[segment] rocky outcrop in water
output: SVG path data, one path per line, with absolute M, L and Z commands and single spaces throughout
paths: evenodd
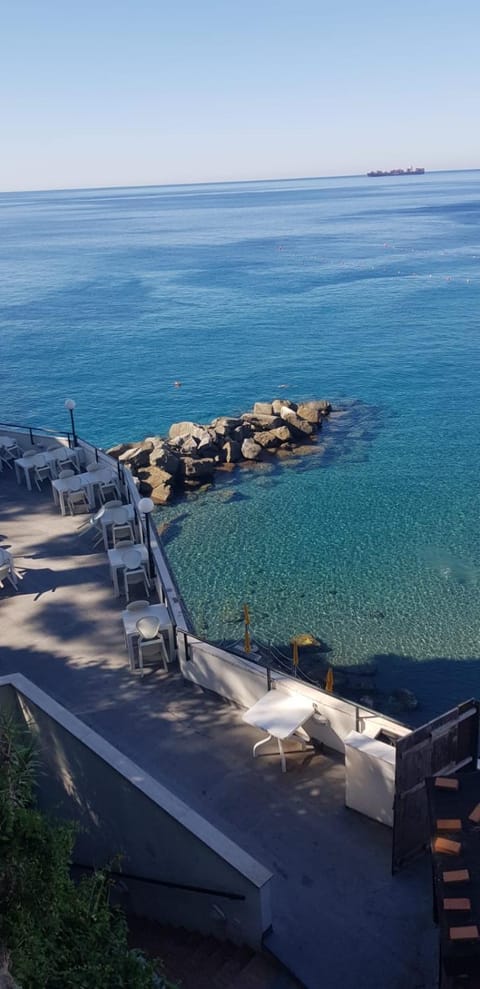
M 151 497 L 155 504 L 164 504 L 180 493 L 197 489 L 212 481 L 216 471 L 243 462 L 253 463 L 271 459 L 274 455 L 298 451 L 313 443 L 325 417 L 331 412 L 331 404 L 325 400 L 310 401 L 297 404 L 291 401 L 278 399 L 270 403 L 257 401 L 252 410 L 237 417 L 220 417 L 205 425 L 189 421 L 174 423 L 170 428 L 168 437 L 148 437 L 139 443 L 123 443 L 108 450 L 109 454 L 117 459 L 137 477 L 141 494 Z

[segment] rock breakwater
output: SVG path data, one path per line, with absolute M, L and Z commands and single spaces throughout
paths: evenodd
M 166 438 L 159 436 L 147 437 L 139 443 L 122 443 L 110 449 L 108 453 L 129 469 L 138 479 L 140 494 L 150 496 L 155 504 L 165 504 L 177 495 L 197 489 L 211 482 L 217 470 L 230 468 L 242 463 L 270 460 L 274 455 L 294 452 L 313 444 L 324 419 L 331 413 L 331 404 L 326 400 L 317 400 L 298 403 L 277 399 L 271 402 L 256 402 L 252 410 L 237 417 L 220 416 L 205 426 L 189 421 L 173 423 Z

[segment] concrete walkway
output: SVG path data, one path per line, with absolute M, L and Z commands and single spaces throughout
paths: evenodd
M 251 748 L 260 735 L 242 723 L 239 710 L 183 681 L 178 672 L 167 675 L 154 671 L 142 680 L 129 673 L 120 617 L 122 603 L 113 598 L 106 555 L 91 551 L 91 536 L 78 533 L 83 517 L 62 517 L 54 507 L 46 484 L 42 494 L 17 485 L 12 471 L 0 473 L 0 546 L 12 549 L 18 570 L 25 575 L 16 594 L 7 584 L 0 592 L 0 674 L 23 673 L 234 840 L 276 875 L 273 909 L 274 925 L 266 943 L 310 989 L 432 989 L 436 984 L 436 932 L 432 923 L 429 864 L 426 858 L 393 879 L 390 874 L 391 831 L 344 808 L 344 767 L 341 759 L 333 753 L 303 752 L 292 741 L 287 774 L 281 775 L 277 750 L 272 749 L 253 762 Z

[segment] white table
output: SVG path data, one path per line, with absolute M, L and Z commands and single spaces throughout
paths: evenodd
M 157 617 L 160 621 L 160 631 L 165 631 L 168 633 L 169 647 L 168 651 L 170 661 L 173 661 L 175 653 L 174 635 L 172 622 L 167 607 L 162 604 L 156 604 L 147 606 L 141 609 L 136 609 L 132 611 L 128 609 L 122 612 L 122 618 L 130 666 L 131 671 L 135 669 L 134 650 L 134 640 L 139 637 L 136 625 L 139 619 L 146 617 Z
M 129 503 L 115 508 L 111 508 L 105 507 L 105 511 L 99 520 L 102 528 L 103 538 L 105 550 L 108 551 L 109 545 L 109 528 L 115 524 L 124 516 L 126 515 L 126 522 L 133 522 L 135 519 L 135 509 L 133 505 Z M 119 515 L 120 511 L 123 515 Z
M 303 746 L 308 738 L 305 732 L 301 731 L 303 724 L 317 712 L 311 699 L 296 693 L 291 694 L 274 689 L 265 694 L 259 701 L 242 716 L 244 722 L 252 726 L 260 728 L 267 732 L 267 737 L 256 743 L 253 748 L 253 754 L 255 758 L 258 748 L 276 737 L 281 760 L 282 772 L 286 772 L 286 762 L 282 742 L 296 733 L 300 734 Z
M 80 465 L 80 455 L 82 451 L 80 447 L 70 449 L 59 445 L 58 450 L 47 451 L 39 449 L 35 453 L 42 455 L 47 463 L 57 469 L 58 453 L 66 450 L 71 458 L 76 464 L 79 469 Z M 23 471 L 27 488 L 31 491 L 31 476 L 30 472 L 34 467 L 34 462 L 35 457 L 22 457 L 15 460 L 15 469 L 17 484 L 21 484 L 21 471 Z M 58 469 L 62 469 L 60 465 Z
M 82 489 L 86 491 L 89 506 L 93 508 L 95 503 L 94 492 L 95 485 L 110 481 L 115 473 L 109 468 L 103 468 L 96 471 L 89 471 L 67 478 L 52 480 L 52 492 L 55 504 L 60 505 L 62 515 L 66 515 L 65 499 L 65 495 L 69 492 Z
M 148 554 L 147 547 L 142 543 L 120 549 L 109 549 L 107 553 L 111 574 L 114 590 L 114 596 L 119 598 L 120 594 L 118 579 L 118 571 L 125 567 L 124 554 L 133 550 L 139 551 L 141 559 L 141 565 L 148 562 Z

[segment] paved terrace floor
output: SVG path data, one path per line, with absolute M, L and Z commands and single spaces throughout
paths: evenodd
M 436 985 L 436 936 L 431 917 L 429 862 L 425 858 L 392 879 L 390 872 L 391 830 L 344 808 L 344 768 L 342 759 L 328 752 L 301 752 L 294 741 L 289 747 L 288 772 L 282 775 L 277 751 L 252 760 L 252 745 L 261 735 L 243 724 L 238 709 L 184 681 L 179 674 L 151 673 L 142 680 L 128 672 L 118 600 L 113 598 L 105 553 L 92 551 L 90 534 L 78 534 L 82 516 L 63 518 L 53 504 L 48 490 L 30 492 L 16 484 L 13 472 L 0 473 L 0 545 L 13 550 L 18 570 L 25 575 L 16 594 L 7 583 L 0 593 L 0 674 L 22 672 L 275 873 L 272 946 L 309 989 L 430 989 Z

